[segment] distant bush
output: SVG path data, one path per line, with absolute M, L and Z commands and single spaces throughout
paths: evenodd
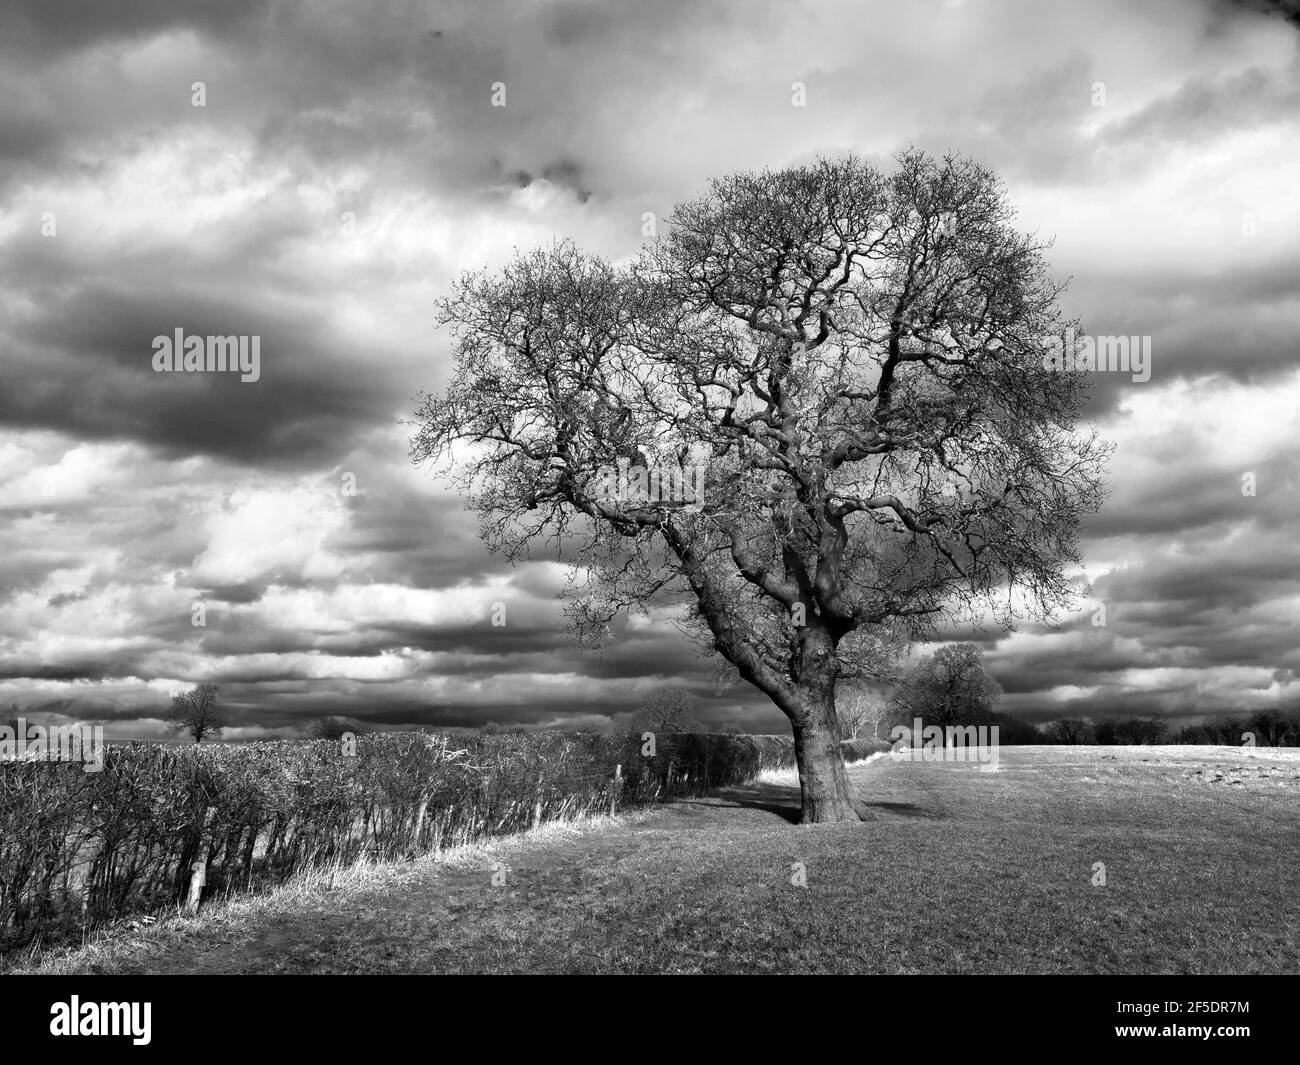
M 887 752 L 892 748 L 887 741 L 864 738 L 860 739 L 841 741 L 841 752 L 846 762 L 863 760 L 873 754 Z

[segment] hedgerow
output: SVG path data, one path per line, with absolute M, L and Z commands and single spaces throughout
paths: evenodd
M 764 768 L 793 764 L 792 742 L 779 737 L 694 735 L 612 737 L 595 733 L 448 734 L 406 733 L 363 735 L 349 741 L 321 740 L 179 747 L 142 743 L 109 744 L 99 772 L 85 773 L 80 762 L 0 761 L 0 951 L 69 939 L 111 919 L 173 908 L 186 897 L 196 863 L 203 863 L 203 897 L 267 886 L 306 868 L 367 858 L 385 860 L 409 858 L 547 821 L 610 810 L 622 804 L 660 801 L 749 780 Z

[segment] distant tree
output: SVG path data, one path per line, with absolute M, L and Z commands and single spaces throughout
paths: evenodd
M 1117 735 L 1117 721 L 1113 718 L 1107 718 L 1096 724 L 1094 731 L 1096 742 L 1100 745 L 1114 745 L 1121 742 Z
M 312 722 L 308 733 L 315 738 L 336 741 L 342 739 L 345 734 L 362 735 L 366 730 L 361 723 L 353 719 L 341 716 L 325 716 Z
M 880 728 L 887 720 L 889 712 L 888 701 L 866 688 L 856 685 L 846 684 L 836 692 L 836 701 L 843 737 L 850 740 L 859 739 L 869 735 L 872 739 L 881 740 Z
M 1255 731 L 1247 719 L 1226 714 L 1220 714 L 1200 722 L 1186 725 L 1177 733 L 1176 742 L 1197 745 L 1215 745 L 1240 746 L 1246 732 Z
M 1288 732 L 1289 722 L 1280 710 L 1273 708 L 1254 711 L 1247 720 L 1247 731 L 1255 732 L 1256 744 L 1266 746 L 1281 746 Z
M 702 731 L 694 715 L 694 702 L 688 693 L 675 689 L 665 689 L 647 694 L 633 715 L 632 722 L 634 731 L 647 731 L 662 735 Z
M 973 643 L 942 646 L 935 654 L 924 659 L 908 672 L 890 700 L 890 720 L 909 725 L 912 718 L 919 717 L 928 725 L 945 726 L 990 723 L 1002 691 L 995 680 L 984 671 L 982 651 Z
M 1237 746 L 1241 743 L 1243 734 L 1247 730 L 1245 721 L 1241 718 L 1226 714 L 1219 714 L 1202 722 L 1201 727 L 1204 731 L 1205 738 L 1203 742 L 1214 744 Z
M 1029 745 L 1043 742 L 1044 736 L 1042 731 L 1032 723 L 1021 718 L 1006 714 L 994 714 L 990 722 L 999 728 L 998 741 L 1000 745 Z
M 1095 734 L 1090 722 L 1081 718 L 1066 718 L 1049 722 L 1044 731 L 1047 742 L 1057 744 L 1077 745 L 1095 742 Z
M 228 710 L 219 702 L 219 686 L 212 683 L 201 683 L 191 691 L 178 693 L 173 696 L 166 717 L 167 727 L 174 732 L 191 735 L 197 744 L 207 737 L 218 737 L 229 722 Z

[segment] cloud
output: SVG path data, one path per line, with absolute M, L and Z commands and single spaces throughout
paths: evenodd
M 434 302 L 453 278 L 560 235 L 615 259 L 636 253 L 644 211 L 661 218 L 715 175 L 851 150 L 886 167 L 904 145 L 968 152 L 1004 176 L 1023 228 L 1057 238 L 1048 256 L 1086 333 L 1152 336 L 1152 381 L 1098 373 L 1086 415 L 1117 443 L 1111 497 L 1083 544 L 1105 628 L 1081 610 L 1059 629 L 980 634 L 1010 706 L 1031 714 L 1206 709 L 1294 700 L 1296 447 L 1289 431 L 1297 400 L 1300 38 L 1292 5 L 1204 3 L 903 3 L 594 5 L 590 3 L 393 5 L 135 2 L 110 6 L 19 0 L 0 14 L 0 511 L 0 701 L 108 719 L 117 734 L 157 735 L 170 692 L 205 678 L 223 683 L 242 736 L 288 734 L 312 716 L 343 713 L 378 725 L 591 723 L 666 685 L 693 691 L 709 723 L 781 729 L 781 715 L 747 687 L 716 693 L 709 668 L 662 613 L 620 626 L 621 641 L 599 656 L 574 650 L 560 608 L 563 568 L 542 559 L 516 568 L 486 550 L 462 501 L 435 472 L 409 467 L 403 417 L 450 373 L 449 339 L 434 327 Z M 153 372 L 152 339 L 179 328 L 197 335 L 260 337 L 261 379 Z

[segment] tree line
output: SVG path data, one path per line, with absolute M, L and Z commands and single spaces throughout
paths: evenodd
M 846 739 L 868 739 L 888 742 L 892 728 L 911 725 L 916 718 L 937 726 L 999 725 L 999 742 L 1008 745 L 1031 744 L 1084 744 L 1115 745 L 1194 744 L 1278 746 L 1300 746 L 1300 709 L 1267 708 L 1239 714 L 1223 713 L 1177 728 L 1159 716 L 1065 717 L 1040 725 L 996 710 L 1003 689 L 985 670 L 981 648 L 971 643 L 946 645 L 905 672 L 891 693 L 847 684 L 836 696 L 842 731 Z

